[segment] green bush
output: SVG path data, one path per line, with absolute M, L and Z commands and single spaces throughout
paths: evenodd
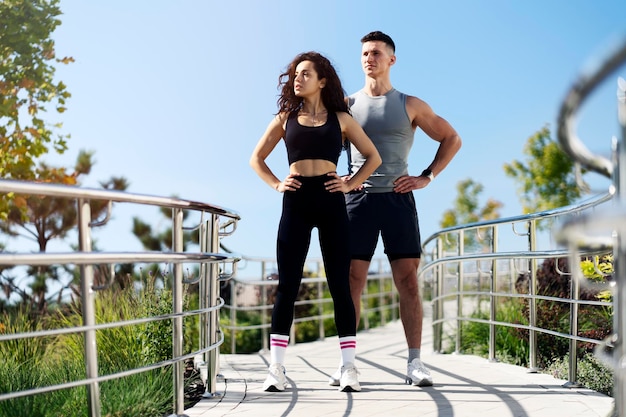
M 262 349 L 262 333 L 261 329 L 255 329 L 253 330 L 248 330 L 235 332 L 235 353 L 255 353 Z M 229 315 L 223 313 L 220 317 L 220 326 L 224 336 L 224 341 L 220 348 L 220 353 L 231 353 L 232 339 L 232 330 L 225 327 L 231 324 Z M 241 311 L 237 313 L 237 326 L 253 326 L 261 324 L 261 315 L 257 312 L 251 312 Z
M 524 330 L 521 330 L 506 326 L 496 326 L 496 357 L 504 362 L 511 363 L 521 366 L 527 366 L 529 354 L 528 343 L 519 335 L 528 332 Z M 489 325 L 485 323 L 467 321 L 462 323 L 461 328 L 462 335 L 461 342 L 460 351 L 466 353 L 484 357 L 489 357 Z M 527 319 L 522 315 L 521 301 L 514 298 L 512 299 L 507 299 L 499 303 L 496 310 L 496 321 L 506 322 L 518 324 L 527 324 Z M 477 319 L 489 320 L 489 311 L 477 311 L 470 316 Z
M 557 297 L 566 299 L 570 297 L 571 276 L 567 257 L 559 259 L 547 259 L 537 268 L 537 294 L 544 296 Z M 580 305 L 578 312 L 578 322 L 579 336 L 602 340 L 612 333 L 612 309 L 604 306 L 592 306 Z M 537 326 L 543 328 L 566 334 L 570 334 L 570 303 L 547 300 L 537 300 L 536 306 Z M 538 332 L 537 336 L 538 356 L 539 367 L 545 367 L 555 359 L 563 357 L 569 353 L 569 340 L 548 334 Z M 594 263 L 586 258 L 582 258 L 581 265 L 586 277 L 597 282 L 610 280 L 611 276 L 601 277 L 595 273 Z M 591 300 L 606 299 L 604 293 L 592 287 L 581 286 L 580 295 L 580 300 Z M 595 259 L 599 269 L 606 273 L 612 272 L 612 260 L 610 256 Z M 578 345 L 578 354 L 579 358 L 593 351 L 594 344 L 583 344 Z M 528 281 L 528 276 L 520 276 L 517 287 L 519 292 L 527 293 L 527 284 L 520 286 L 519 280 Z M 524 302 L 523 314 L 528 317 L 528 299 Z
M 604 364 L 593 354 L 587 353 L 577 363 L 577 382 L 592 390 L 611 396 L 613 396 L 614 375 L 612 369 Z M 553 377 L 565 380 L 569 380 L 569 354 L 561 358 L 556 359 L 546 368 L 546 373 L 550 373 Z
M 96 334 L 99 355 L 98 360 L 100 367 L 112 373 L 122 371 L 172 358 L 172 320 L 159 320 L 147 323 L 99 330 Z M 100 324 L 172 313 L 172 298 L 171 291 L 147 285 L 139 292 L 131 286 L 115 291 L 100 291 L 95 298 L 95 307 L 96 323 Z M 60 336 L 49 346 L 47 358 L 54 360 L 83 362 L 84 343 L 82 334 L 73 333 Z M 53 315 L 50 319 L 48 325 L 53 328 L 74 327 L 82 325 L 81 306 L 75 304 L 70 307 L 69 313 Z M 101 369 L 98 373 L 103 374 Z

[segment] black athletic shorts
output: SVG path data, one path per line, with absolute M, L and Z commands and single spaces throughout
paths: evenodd
M 393 192 L 381 193 L 369 193 L 362 191 L 346 193 L 346 203 L 348 215 L 350 221 L 351 243 L 351 258 L 368 261 L 372 259 L 375 251 L 379 236 L 382 236 L 384 251 L 390 261 L 403 258 L 421 258 L 421 243 L 417 212 L 414 197 L 412 192 L 402 194 Z

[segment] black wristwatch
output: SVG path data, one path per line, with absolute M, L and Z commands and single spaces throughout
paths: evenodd
M 429 169 L 425 169 L 421 174 L 421 176 L 429 177 L 430 181 L 433 181 L 435 177 L 434 173 Z

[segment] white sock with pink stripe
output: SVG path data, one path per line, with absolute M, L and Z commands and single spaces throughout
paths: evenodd
M 289 335 L 270 334 L 270 356 L 271 364 L 279 364 L 284 365 L 284 361 L 286 350 L 289 340 Z
M 339 342 L 341 350 L 341 354 L 342 360 L 341 364 L 344 365 L 349 363 L 355 364 L 356 348 L 356 336 L 346 336 L 339 338 Z

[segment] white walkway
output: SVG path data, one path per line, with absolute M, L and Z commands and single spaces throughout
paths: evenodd
M 221 366 L 216 395 L 204 400 L 184 412 L 191 417 L 206 417 L 223 416 L 242 417 L 277 416 L 318 417 L 353 416 L 486 417 L 608 417 L 613 407 L 613 398 L 585 389 L 571 389 L 561 387 L 566 381 L 554 379 L 548 374 L 530 373 L 524 368 L 500 363 L 491 363 L 486 359 L 473 356 L 436 354 L 432 352 L 432 327 L 428 317 L 424 324 L 422 359 L 431 370 L 434 382 L 434 387 L 420 388 L 404 384 L 406 349 L 401 323 L 397 321 L 381 327 L 358 333 L 357 366 L 360 372 L 361 392 L 344 393 L 326 384 L 328 377 L 338 366 L 339 350 L 337 338 L 332 337 L 322 341 L 300 344 L 288 347 L 286 365 L 289 386 L 283 393 L 270 393 L 262 391 L 262 384 L 266 376 L 269 354 L 221 355 Z

